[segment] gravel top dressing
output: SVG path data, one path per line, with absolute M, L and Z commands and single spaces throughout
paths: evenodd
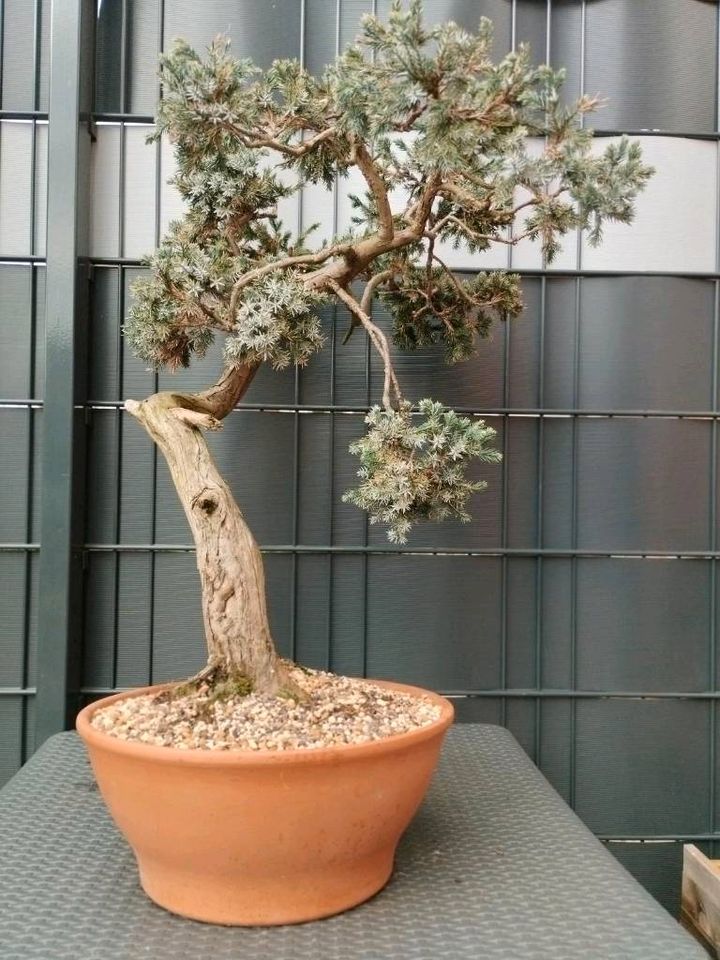
M 99 710 L 92 717 L 92 727 L 120 739 L 176 748 L 218 750 L 243 749 L 283 751 L 301 748 L 308 749 L 373 741 L 428 725 L 440 717 L 440 708 L 428 699 L 390 690 L 370 682 L 297 668 L 292 671 L 292 679 L 308 694 L 307 701 L 299 702 L 290 699 L 252 694 L 213 700 L 209 689 L 201 687 L 192 693 L 167 697 L 154 694 L 127 698 Z

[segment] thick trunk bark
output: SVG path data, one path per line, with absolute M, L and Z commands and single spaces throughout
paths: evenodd
M 208 674 L 222 681 L 249 681 L 254 691 L 271 694 L 296 692 L 289 678 L 287 665 L 279 658 L 272 641 L 267 614 L 263 565 L 259 548 L 228 486 L 219 473 L 202 431 L 221 427 L 221 420 L 235 405 L 247 388 L 255 372 L 253 367 L 233 367 L 226 370 L 220 381 L 210 390 L 198 394 L 158 393 L 141 402 L 127 400 L 126 409 L 140 421 L 164 455 L 192 532 L 197 551 L 197 564 L 201 579 L 203 616 L 208 650 Z

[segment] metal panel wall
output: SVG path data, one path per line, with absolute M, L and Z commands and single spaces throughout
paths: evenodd
M 33 2 L 7 1 L 0 5 L 0 446 L 0 487 L 3 492 L 0 513 L 0 783 L 10 777 L 33 749 L 34 725 L 34 691 L 37 663 L 37 544 L 39 540 L 39 461 L 42 437 L 42 402 L 44 381 L 45 235 L 49 30 L 50 0 Z
M 449 370 L 433 348 L 400 358 L 399 375 L 414 398 L 429 394 L 489 420 L 498 430 L 506 456 L 504 467 L 480 471 L 491 485 L 477 500 L 473 523 L 419 528 L 406 548 L 391 548 L 360 512 L 340 501 L 357 468 L 346 447 L 363 429 L 362 412 L 378 395 L 380 370 L 359 335 L 340 347 L 347 320 L 341 307 L 325 312 L 328 347 L 302 373 L 261 371 L 241 409 L 229 417 L 213 448 L 265 550 L 273 627 L 281 648 L 311 666 L 422 683 L 455 695 L 460 717 L 507 724 L 566 799 L 650 889 L 673 910 L 677 903 L 681 839 L 713 847 L 718 828 L 717 767 L 718 280 L 718 4 L 699 0 L 425 0 L 429 19 L 453 18 L 472 29 L 481 13 L 495 19 L 498 53 L 529 39 L 538 59 L 568 66 L 568 94 L 602 91 L 611 102 L 594 120 L 600 143 L 624 130 L 638 132 L 657 175 L 641 199 L 634 228 L 610 228 L 597 252 L 573 236 L 552 270 L 546 270 L 534 246 L 500 247 L 476 258 L 461 250 L 451 260 L 458 270 L 511 266 L 523 273 L 526 311 L 510 328 L 499 328 L 471 362 Z M 85 695 L 187 674 L 203 661 L 197 578 L 186 525 L 164 465 L 143 433 L 119 412 L 122 401 L 170 384 L 190 388 L 210 383 L 218 368 L 218 353 L 174 377 L 148 371 L 127 352 L 119 332 L 140 258 L 179 210 L 177 195 L 164 183 L 173 167 L 169 148 L 144 144 L 157 94 L 156 51 L 178 34 L 200 45 L 222 30 L 262 64 L 278 56 L 299 56 L 316 71 L 353 37 L 361 13 L 389 6 L 385 0 L 205 0 L 103 0 L 97 25 L 95 126 L 91 178 L 90 251 L 95 262 L 88 376 L 87 559 L 83 678 Z M 3 265 L 2 321 L 4 396 L 40 399 L 36 342 L 38 267 Z M 37 253 L 41 179 L 12 157 L 39 154 L 24 128 L 0 154 L 0 201 L 19 211 L 0 221 L 1 253 Z M 0 683 L 28 692 L 32 679 L 32 560 L 17 550 L 3 555 L 21 589 L 6 608 Z M 18 432 L 0 466 L 17 498 L 4 540 L 33 542 L 32 492 L 25 494 L 40 414 L 22 405 L 0 410 L 1 423 Z M 321 219 L 326 233 L 345 222 L 347 184 L 332 194 L 310 189 L 282 211 L 291 225 Z M 20 762 L 21 707 L 31 697 L 3 695 L 5 775 Z M 10 72 L 17 109 L 27 109 L 24 58 Z M 2 170 L 7 153 L 27 179 L 20 191 Z

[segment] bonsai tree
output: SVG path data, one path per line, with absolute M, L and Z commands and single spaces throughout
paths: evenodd
M 500 461 L 491 430 L 482 420 L 463 418 L 433 399 L 406 400 L 393 367 L 393 350 L 442 342 L 450 364 L 469 358 L 495 321 L 517 316 L 522 306 L 519 276 L 500 270 L 459 278 L 449 268 L 437 248 L 446 241 L 474 252 L 528 238 L 538 241 L 549 263 L 568 231 L 587 230 L 590 243 L 599 243 L 605 221 L 631 221 L 634 198 L 650 176 L 637 144 L 621 138 L 595 154 L 581 118 L 599 103 L 586 95 L 569 107 L 560 100 L 564 72 L 533 64 L 525 46 L 493 63 L 488 19 L 471 35 L 452 22 L 431 28 L 423 24 L 420 0 L 393 3 L 387 23 L 366 15 L 359 38 L 317 79 L 294 60 L 276 60 L 264 73 L 246 59 L 232 59 L 227 39 L 217 38 L 203 59 L 180 39 L 161 60 L 162 95 L 155 138 L 165 135 L 175 144 L 178 168 L 174 181 L 187 206 L 149 260 L 150 275 L 137 281 L 125 335 L 137 355 L 154 366 L 185 367 L 220 335 L 224 340 L 224 365 L 215 383 L 199 393 L 163 392 L 126 404 L 165 456 L 196 545 L 209 664 L 194 681 L 274 695 L 299 695 L 286 664 L 275 651 L 268 622 L 262 558 L 253 535 L 208 449 L 203 431 L 216 430 L 243 397 L 260 365 L 305 365 L 324 343 L 318 309 L 334 300 L 349 310 L 352 331 L 363 328 L 385 369 L 382 395 L 367 416 L 368 433 L 350 448 L 360 461 L 359 484 L 345 498 L 388 527 L 390 540 L 403 541 L 415 521 L 466 518 L 469 498 L 482 487 L 465 473 L 471 460 Z M 333 184 L 354 167 L 364 180 L 365 194 L 355 197 L 352 229 L 323 241 L 290 234 L 277 219 L 277 202 L 308 183 Z M 379 297 L 394 319 L 391 338 L 373 319 L 373 301 Z M 542 152 L 530 150 L 530 137 L 544 141 Z

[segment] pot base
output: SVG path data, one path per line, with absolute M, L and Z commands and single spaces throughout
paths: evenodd
M 333 916 L 367 901 L 383 889 L 391 879 L 395 852 L 393 847 L 331 871 L 327 869 L 303 876 L 282 877 L 268 878 L 266 883 L 255 882 L 248 884 L 244 876 L 201 874 L 194 871 L 183 876 L 156 863 L 139 862 L 140 883 L 148 897 L 165 910 L 192 920 L 225 926 L 272 926 L 296 924 Z

